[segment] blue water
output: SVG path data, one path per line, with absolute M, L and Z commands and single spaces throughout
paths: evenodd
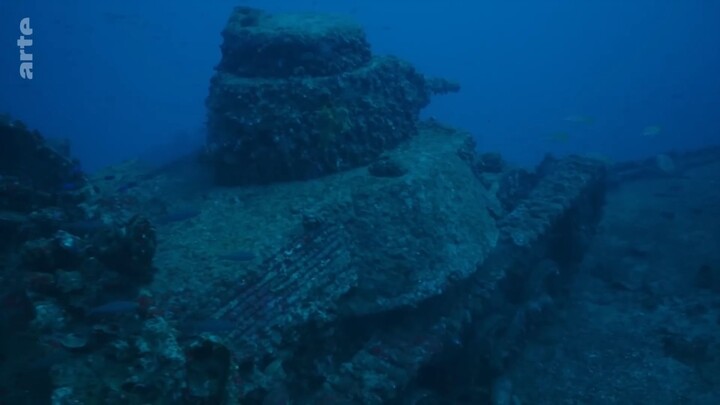
M 364 25 L 376 54 L 395 54 L 413 63 L 420 71 L 457 80 L 463 85 L 461 93 L 436 99 L 425 113 L 468 130 L 478 138 L 481 149 L 500 151 L 515 163 L 534 164 L 547 150 L 556 153 L 581 152 L 617 160 L 653 154 L 674 148 L 685 149 L 717 142 L 720 138 L 720 74 L 720 2 L 710 1 L 541 1 L 329 1 L 277 0 L 239 2 L 275 11 L 311 10 L 350 13 Z M 186 1 L 78 1 L 3 0 L 0 9 L 0 109 L 28 122 L 49 137 L 70 137 L 74 152 L 90 170 L 140 155 L 157 156 L 201 145 L 205 98 L 214 65 L 219 61 L 220 31 L 237 1 L 190 2 Z M 22 17 L 30 17 L 33 30 L 34 80 L 22 80 L 18 73 L 18 24 Z M 573 115 L 592 117 L 593 125 L 565 122 L 562 118 Z M 650 139 L 642 136 L 643 127 L 660 125 L 662 133 Z M 570 138 L 560 142 L 548 140 L 548 134 L 567 132 Z
M 398 398 L 409 403 L 580 404 L 720 404 L 720 148 L 665 155 L 720 143 L 720 0 L 593 1 L 347 0 L 192 1 L 128 0 L 0 0 L 0 136 L 0 177 L 0 403 L 59 404 L 79 398 L 150 403 L 161 397 L 169 403 L 229 403 L 236 394 L 249 404 L 347 403 L 338 399 Z M 461 92 L 435 97 L 423 115 L 472 133 L 481 152 L 498 152 L 511 163 L 533 167 L 546 155 L 586 154 L 612 161 L 638 159 L 615 167 L 575 158 L 547 160 L 533 173 L 500 164 L 489 154 L 471 161 L 474 174 L 413 161 L 405 152 L 371 164 L 366 180 L 309 184 L 329 194 L 318 198 L 294 186 L 215 188 L 194 154 L 154 170 L 113 164 L 138 157 L 162 164 L 205 145 L 205 101 L 215 65 L 220 61 L 221 31 L 238 3 L 275 12 L 313 11 L 349 14 L 363 25 L 375 54 L 393 54 L 412 63 L 420 72 L 460 82 Z M 83 167 L 44 154 L 48 149 L 11 140 L 27 132 L 3 119 L 7 112 L 49 138 L 68 138 Z M 33 65 L 33 80 L 20 78 L 20 20 L 30 18 Z M 463 138 L 441 136 L 416 144 L 454 156 Z M 323 107 L 330 123 L 317 133 L 329 144 L 343 109 Z M 202 156 L 232 174 L 245 169 L 225 153 Z M 224 337 L 224 344 L 198 338 L 205 332 Z M 107 172 L 81 176 L 108 166 Z

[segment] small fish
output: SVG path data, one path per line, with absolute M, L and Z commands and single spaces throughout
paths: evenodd
M 616 162 L 614 160 L 606 155 L 598 153 L 588 153 L 583 155 L 581 155 L 587 158 L 599 161 L 606 165 L 612 165 Z
M 100 316 L 117 314 L 124 313 L 135 312 L 140 308 L 140 304 L 135 301 L 114 301 L 92 308 L 87 312 L 87 316 Z
M 78 190 L 81 187 L 75 182 L 64 182 L 66 183 L 62 183 L 60 187 L 61 191 L 69 192 Z
M 219 255 L 218 258 L 222 260 L 237 261 L 250 261 L 256 258 L 255 253 L 248 251 L 238 251 L 230 254 Z
M 647 137 L 652 138 L 658 135 L 662 132 L 662 128 L 660 126 L 656 125 L 651 125 L 653 126 L 648 126 L 643 129 L 642 134 L 643 137 Z
M 546 140 L 558 142 L 566 142 L 570 139 L 570 135 L 567 132 L 561 131 L 560 132 L 556 132 L 549 135 L 545 137 Z
M 676 166 L 674 160 L 669 156 L 664 154 L 660 154 L 655 157 L 655 163 L 658 169 L 663 173 L 669 175 L 673 175 L 676 171 Z
M 23 223 L 28 220 L 28 216 L 22 213 L 13 211 L 0 210 L 0 222 L 13 223 Z

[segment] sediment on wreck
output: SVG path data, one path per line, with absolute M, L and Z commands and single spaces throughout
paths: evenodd
M 309 14 L 270 14 L 244 6 L 234 10 L 223 32 L 222 58 L 212 79 L 206 103 L 208 111 L 208 153 L 214 167 L 216 180 L 222 184 L 253 184 L 314 178 L 367 164 L 388 150 L 415 135 L 420 110 L 428 105 L 433 94 L 457 91 L 459 86 L 442 79 L 428 79 L 403 60 L 372 55 L 362 27 L 352 20 L 342 16 Z
M 523 339 L 522 329 L 508 330 L 519 319 L 527 319 L 529 329 L 537 316 L 550 316 L 554 303 L 561 299 L 566 281 L 570 280 L 602 205 L 603 164 L 582 158 L 548 159 L 539 170 L 526 173 L 531 180 L 513 183 L 519 171 L 504 164 L 479 165 L 471 135 L 433 123 L 423 123 L 418 135 L 388 152 L 372 164 L 310 181 L 277 184 L 263 188 L 262 198 L 244 201 L 242 212 L 231 214 L 220 205 L 215 207 L 231 230 L 251 219 L 252 228 L 245 228 L 243 237 L 257 241 L 256 249 L 270 252 L 241 275 L 220 265 L 205 275 L 196 268 L 187 274 L 172 273 L 192 286 L 184 289 L 183 301 L 194 302 L 190 318 L 209 319 L 232 327 L 221 334 L 232 353 L 242 385 L 229 385 L 229 390 L 250 403 L 259 402 L 282 391 L 299 400 L 374 403 L 402 400 L 428 390 L 445 391 L 447 386 L 430 384 L 434 371 L 450 375 L 449 359 L 459 355 L 469 360 L 457 369 L 475 370 L 472 377 L 485 378 L 488 384 L 506 368 Z M 224 279 L 221 285 L 202 282 L 211 277 Z M 169 307 L 181 302 L 171 294 Z
M 43 327 L 79 354 L 52 366 L 55 397 L 87 403 L 96 397 L 98 386 L 108 398 L 126 403 L 285 403 L 404 403 L 421 400 L 487 402 L 488 387 L 503 376 L 531 330 L 553 315 L 567 288 L 602 209 L 604 164 L 579 157 L 546 160 L 535 170 L 512 169 L 495 154 L 478 155 L 471 135 L 433 122 L 419 122 L 418 115 L 432 95 L 458 89 L 443 79 L 427 79 L 398 58 L 373 56 L 361 28 L 341 17 L 289 14 L 271 15 L 254 9 L 237 8 L 224 31 L 223 57 L 211 82 L 208 100 L 208 154 L 220 184 L 271 183 L 262 186 L 207 190 L 193 202 L 190 223 L 180 221 L 156 227 L 140 215 L 107 224 L 61 221 L 52 235 L 25 246 L 27 268 L 40 269 L 34 281 L 64 280 L 48 297 L 82 297 L 82 301 L 42 299 Z M 100 302 L 104 290 L 117 287 L 117 280 L 146 287 L 138 301 Z M 56 247 L 71 246 L 73 268 L 59 268 L 53 260 Z M 175 186 L 158 175 L 147 188 L 159 195 Z M 93 315 L 120 310 L 120 328 Z M 55 313 L 72 315 L 68 324 L 54 325 Z M 101 339 L 81 339 L 88 325 Z M 108 213 L 104 205 L 93 212 Z
M 490 393 L 492 382 L 501 377 L 533 330 L 549 320 L 566 292 L 601 213 L 604 190 L 604 168 L 600 162 L 575 157 L 571 157 L 546 164 L 538 183 L 515 209 L 502 215 L 495 223 L 499 233 L 496 245 L 479 260 L 468 275 L 453 280 L 432 296 L 407 307 L 394 309 L 374 316 L 355 318 L 339 324 L 338 335 L 342 336 L 345 329 L 351 337 L 361 330 L 370 330 L 364 342 L 358 344 L 349 360 L 338 366 L 329 384 L 315 398 L 351 392 L 348 398 L 369 403 L 378 403 L 395 400 L 400 403 L 414 397 L 439 395 L 436 400 L 455 400 L 490 401 L 489 397 L 472 390 L 484 387 Z

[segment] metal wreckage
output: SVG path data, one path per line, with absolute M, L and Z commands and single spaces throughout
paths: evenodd
M 563 300 L 602 212 L 607 176 L 604 162 L 581 157 L 547 158 L 533 170 L 513 168 L 497 154 L 477 152 L 470 134 L 417 118 L 432 94 L 456 91 L 459 86 L 441 79 L 427 79 L 403 61 L 371 55 L 361 27 L 340 17 L 269 13 L 237 7 L 224 31 L 223 58 L 211 83 L 208 101 L 208 149 L 200 163 L 212 167 L 217 183 L 240 188 L 209 187 L 194 202 L 197 211 L 168 217 L 174 183 L 172 168 L 136 176 L 140 179 L 104 191 L 99 176 L 87 178 L 63 151 L 9 118 L 0 123 L 0 226 L 3 230 L 0 398 L 8 403 L 203 404 L 484 403 L 513 397 L 503 375 L 534 330 L 551 321 Z M 652 161 L 624 165 L 612 176 L 657 174 Z M 247 245 L 253 254 L 220 255 L 219 246 Z M 163 216 L 147 208 L 160 194 L 165 198 Z M 693 156 L 719 156 L 716 152 L 675 157 L 675 162 L 693 162 Z

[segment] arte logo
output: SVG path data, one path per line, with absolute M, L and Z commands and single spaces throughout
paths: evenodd
M 31 80 L 33 77 L 33 56 L 29 48 L 32 47 L 33 41 L 30 37 L 32 35 L 33 31 L 30 25 L 30 17 L 25 17 L 20 22 L 20 30 L 21 34 L 17 41 L 17 45 L 20 50 L 20 65 L 19 70 L 20 76 L 24 79 Z

